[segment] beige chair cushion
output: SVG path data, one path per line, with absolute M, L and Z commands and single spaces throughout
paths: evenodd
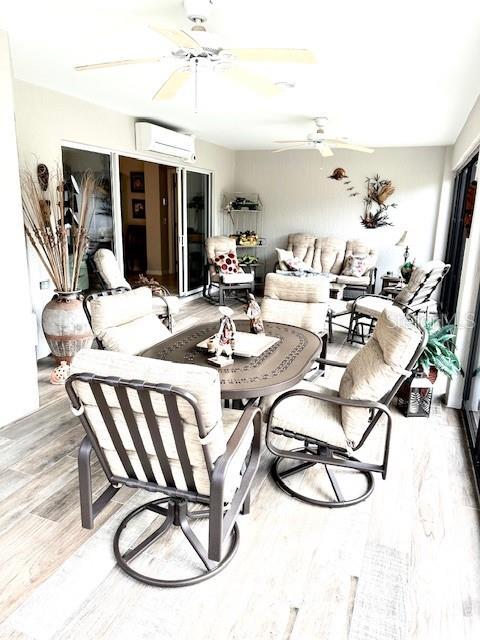
M 112 251 L 107 249 L 98 249 L 94 255 L 93 260 L 100 275 L 108 288 L 127 287 L 125 288 L 131 289 L 130 285 L 121 272 L 117 261 Z
M 195 365 L 181 364 L 102 351 L 84 349 L 77 354 L 72 363 L 72 373 L 88 372 L 103 376 L 111 376 L 177 386 L 186 390 L 195 397 L 207 436 L 202 446 L 194 413 L 190 405 L 184 400 L 178 399 L 179 414 L 182 420 L 187 450 L 199 491 L 209 494 L 209 480 L 203 451 L 204 447 L 213 462 L 226 450 L 226 443 L 241 415 L 241 411 L 225 410 L 222 414 L 218 372 L 212 369 Z M 75 382 L 75 389 L 85 407 L 86 415 L 106 456 L 114 474 L 125 477 L 126 472 L 116 451 L 90 388 L 87 383 Z M 151 400 L 166 453 L 172 464 L 173 475 L 178 488 L 187 489 L 178 458 L 173 434 L 165 403 L 161 394 L 151 393 Z M 146 480 L 115 392 L 111 387 L 103 384 L 103 390 L 121 438 L 137 476 L 141 480 Z M 128 390 L 128 395 L 145 449 L 149 457 L 157 482 L 163 486 L 165 482 L 138 396 L 134 390 Z M 241 480 L 240 471 L 253 437 L 253 427 L 251 427 L 247 437 L 237 453 L 228 472 L 228 480 L 225 493 L 226 501 L 230 500 Z
M 104 330 L 110 327 L 123 324 L 152 313 L 152 291 L 147 287 L 143 287 L 114 295 L 102 296 L 93 299 L 89 304 L 90 312 L 92 320 L 92 329 L 96 336 Z
M 406 319 L 401 309 L 394 306 L 388 306 L 382 313 L 377 323 L 373 334 L 366 344 L 350 361 L 340 382 L 339 391 L 340 397 L 346 399 L 358 399 L 380 401 L 386 393 L 390 391 L 411 360 L 421 339 L 420 331 Z M 357 445 L 368 423 L 369 409 L 350 407 L 342 407 L 342 423 L 347 439 Z
M 348 448 L 348 444 L 342 427 L 340 406 L 335 404 L 303 396 L 293 396 L 280 403 L 274 412 L 273 426 L 312 436 L 332 445 L 343 448 Z M 292 449 L 292 442 L 296 442 L 295 446 L 299 446 L 299 441 L 277 434 L 273 434 L 270 441 L 278 448 L 287 450 Z M 304 381 L 296 387 L 317 392 L 329 396 L 338 396 L 338 392 L 325 387 Z M 266 418 L 275 398 L 273 396 L 262 402 L 261 408 Z
M 336 283 L 340 284 L 349 285 L 357 285 L 368 286 L 370 282 L 370 279 L 368 275 L 358 276 L 353 276 L 339 275 L 336 279 Z
M 348 240 L 346 244 L 345 256 L 345 260 L 352 255 L 364 255 L 368 256 L 368 270 L 372 269 L 376 264 L 378 256 L 377 250 L 374 248 L 367 245 L 361 241 L 353 239 L 355 240 Z
M 263 320 L 273 322 L 288 324 L 303 328 L 313 332 L 318 333 L 324 330 L 325 320 L 328 309 L 328 303 L 310 303 L 279 300 L 264 297 L 261 304 L 261 309 Z
M 147 315 L 118 326 L 105 329 L 98 333 L 97 336 L 102 342 L 103 347 L 109 351 L 114 351 L 134 355 L 139 354 L 148 348 L 162 341 L 171 336 L 167 328 L 154 312 Z
M 350 311 L 354 308 L 358 312 L 367 316 L 378 319 L 385 309 L 393 305 L 393 300 L 374 296 L 366 296 L 356 300 L 352 300 L 347 303 Z
M 343 267 L 346 243 L 344 240 L 332 237 L 325 237 L 323 238 L 316 238 L 315 243 L 314 256 L 312 262 L 313 269 L 320 272 L 327 273 L 340 274 Z
M 408 306 L 413 298 L 413 308 L 423 305 L 422 304 L 435 286 L 443 271 L 446 266 L 444 262 L 437 260 L 432 260 L 419 267 L 415 268 L 408 283 L 395 298 L 395 303 Z
M 264 295 L 269 298 L 287 301 L 311 303 L 328 302 L 329 296 L 329 278 L 319 275 L 304 277 L 299 277 L 283 275 L 279 273 L 267 273 L 265 280 L 265 286 Z
M 315 242 L 315 237 L 307 234 L 299 233 L 294 234 L 289 234 L 288 239 L 287 250 L 293 252 L 294 257 L 301 259 L 304 262 L 310 267 L 312 266 Z

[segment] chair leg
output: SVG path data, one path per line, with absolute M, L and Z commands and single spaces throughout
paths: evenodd
M 193 512 L 189 515 L 186 500 L 179 498 L 162 498 L 138 507 L 128 514 L 120 524 L 115 534 L 113 543 L 114 553 L 117 563 L 123 571 L 138 581 L 152 586 L 171 587 L 181 587 L 197 584 L 214 576 L 228 566 L 238 549 L 239 543 L 239 531 L 237 523 L 232 529 L 229 548 L 219 563 L 209 559 L 207 551 L 194 532 L 188 522 L 189 518 L 194 519 L 199 516 L 208 517 L 210 511 L 205 511 L 200 514 Z M 182 532 L 204 565 L 204 571 L 192 577 L 176 579 L 168 579 L 156 578 L 143 574 L 132 568 L 129 563 L 142 553 L 173 527 L 178 527 Z M 134 517 L 146 510 L 154 511 L 165 518 L 162 524 L 152 533 L 136 546 L 124 552 L 120 552 L 120 540 L 123 531 Z M 168 509 L 157 506 L 168 501 Z
M 351 311 L 353 312 L 350 315 L 350 319 L 348 331 L 347 336 L 347 342 L 349 342 L 353 343 L 353 341 L 354 325 L 356 328 L 357 320 L 357 316 L 356 312 Z

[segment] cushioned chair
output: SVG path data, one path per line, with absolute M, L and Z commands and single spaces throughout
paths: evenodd
M 347 307 L 351 314 L 347 340 L 351 342 L 359 342 L 364 344 L 366 333 L 370 334 L 376 321 L 387 307 L 394 305 L 408 309 L 416 314 L 428 310 L 432 295 L 448 272 L 450 266 L 441 261 L 433 260 L 415 268 L 408 283 L 397 295 L 394 299 L 378 295 L 361 296 L 348 303 Z
M 157 316 L 153 306 L 152 292 L 147 286 L 131 290 L 119 289 L 111 289 L 91 294 L 84 298 L 84 309 L 100 349 L 125 353 L 135 355 L 165 339 L 172 334 Z
M 284 491 L 303 501 L 320 506 L 339 507 L 355 504 L 370 496 L 374 486 L 373 473 L 380 473 L 385 479 L 387 471 L 392 421 L 389 405 L 402 382 L 410 375 L 425 344 L 425 332 L 410 316 L 406 316 L 399 307 L 391 306 L 381 314 L 372 336 L 365 346 L 346 364 L 326 360 L 324 364 L 345 368 L 338 390 L 302 383 L 297 388 L 277 397 L 262 400 L 262 409 L 267 420 L 266 444 L 269 450 L 277 457 L 272 470 L 274 479 Z M 331 494 L 319 499 L 304 494 L 287 483 L 287 479 L 311 467 L 320 468 L 325 470 Z M 362 484 L 345 497 L 334 468 L 347 468 Z M 359 460 L 354 454 L 372 440 L 381 450 L 381 461 L 367 462 Z M 386 416 L 386 426 L 379 422 L 382 415 Z M 300 443 L 298 447 L 291 446 L 296 442 Z M 379 438 L 373 437 L 374 432 Z
M 262 316 L 265 321 L 278 322 L 302 327 L 316 333 L 324 332 L 325 320 L 328 309 L 329 293 L 329 278 L 322 276 L 314 276 L 306 278 L 302 278 L 274 273 L 267 273 L 265 280 L 264 296 L 261 305 Z
M 220 382 L 218 372 L 210 368 L 169 362 L 95 350 L 81 350 L 72 361 L 72 374 L 67 381 L 66 388 L 74 414 L 78 415 L 86 433 L 79 450 L 79 472 L 82 527 L 93 529 L 95 518 L 122 485 L 166 495 L 134 509 L 120 524 L 114 537 L 114 552 L 119 567 L 135 579 L 153 586 L 184 586 L 194 584 L 213 576 L 228 564 L 238 547 L 239 535 L 236 520 L 240 510 L 248 513 L 250 488 L 259 463 L 261 432 L 260 410 L 251 406 L 242 411 L 221 408 Z M 173 526 L 179 526 L 205 567 L 205 571 L 191 578 L 161 579 L 144 574 L 131 563 Z M 90 460 L 94 449 L 109 483 L 106 490 L 93 502 Z M 144 524 L 135 535 L 135 547 L 122 549 L 122 533 L 138 514 L 143 514 Z M 208 517 L 208 551 L 202 544 L 188 522 L 195 517 Z M 145 518 L 148 512 L 163 517 L 160 526 Z M 189 512 L 188 503 L 205 505 L 207 510 Z M 147 528 L 147 535 L 138 543 L 139 532 Z
M 105 289 L 125 289 L 130 290 L 132 287 L 121 272 L 117 261 L 113 252 L 107 249 L 98 249 L 93 256 L 93 265 Z M 178 312 L 180 307 L 179 302 L 177 297 L 171 295 L 167 288 L 159 284 L 160 293 L 155 292 L 153 296 L 153 307 L 154 313 L 164 321 L 170 331 L 173 327 L 173 318 Z
M 237 295 L 240 290 L 246 295 L 248 293 L 254 293 L 254 272 L 245 272 L 240 266 L 237 273 L 218 273 L 215 266 L 215 258 L 222 254 L 236 253 L 236 239 L 223 236 L 213 236 L 206 239 L 205 246 L 207 261 L 204 271 L 204 276 L 203 295 L 211 301 L 221 305 L 225 304 L 225 296 L 231 293 Z M 212 287 L 218 290 L 218 296 L 212 296 Z

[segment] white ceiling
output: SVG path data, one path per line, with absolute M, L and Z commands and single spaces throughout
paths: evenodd
M 312 130 L 311 117 L 324 114 L 329 116 L 328 136 L 344 136 L 355 142 L 373 146 L 445 145 L 454 142 L 480 90 L 480 2 L 476 0 L 328 0 L 216 0 L 207 27 L 220 36 L 223 47 L 299 47 L 314 50 L 317 65 L 248 65 L 274 81 L 295 81 L 296 87 L 275 98 L 259 98 L 246 90 L 233 87 L 221 73 L 204 72 L 199 79 L 199 113 L 194 112 L 193 83 L 187 84 L 172 102 L 154 103 L 150 99 L 175 66 L 173 62 L 82 72 L 74 72 L 73 65 L 109 60 L 167 54 L 172 47 L 147 26 L 154 23 L 189 29 L 182 0 L 11 0 L 0 5 L 0 28 L 9 30 L 15 77 L 40 85 L 137 117 L 144 117 L 191 132 L 204 139 L 236 149 L 273 149 L 272 139 L 300 139 Z

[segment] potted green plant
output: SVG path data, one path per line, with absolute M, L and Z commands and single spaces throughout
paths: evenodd
M 425 324 L 425 330 L 427 334 L 427 342 L 423 352 L 420 356 L 417 364 L 418 368 L 421 368 L 425 376 L 429 378 L 433 384 L 436 379 L 439 370 L 450 378 L 460 371 L 460 363 L 454 351 L 453 341 L 456 336 L 456 327 L 451 324 L 435 329 L 436 321 L 430 321 Z

